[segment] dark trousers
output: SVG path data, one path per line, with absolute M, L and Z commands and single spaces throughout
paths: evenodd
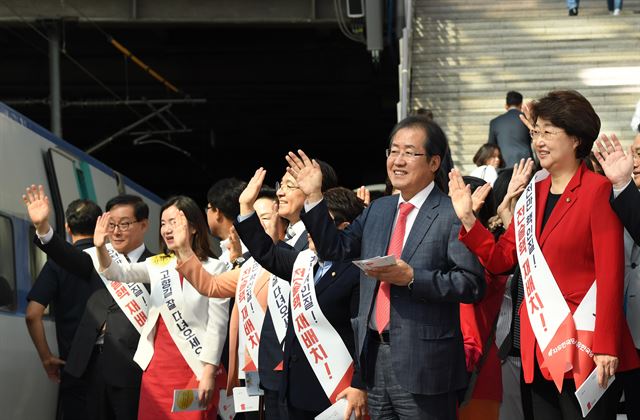
M 264 392 L 265 416 L 266 420 L 288 420 L 287 412 L 287 408 L 281 400 L 280 400 L 278 391 L 269 390 L 263 388 Z
M 531 385 L 531 392 L 534 418 L 548 420 L 573 420 L 583 419 L 578 402 L 574 394 L 576 390 L 573 379 L 565 379 L 563 383 L 562 392 L 559 393 L 553 381 L 547 380 L 543 377 L 538 365 L 536 361 L 534 379 Z M 587 420 L 616 420 L 617 404 L 620 398 L 621 392 L 621 384 L 617 378 L 585 418 Z
M 607 4 L 609 12 L 614 11 L 614 0 L 607 0 Z M 622 9 L 623 2 L 624 1 L 620 0 L 620 3 L 619 8 Z
M 59 390 L 59 398 L 60 410 L 62 414 L 61 420 L 85 420 L 88 418 L 87 403 L 87 381 L 83 379 L 74 377 L 63 371 L 61 376 L 61 380 Z
M 107 367 L 103 366 L 101 348 L 97 345 L 84 376 L 88 382 L 87 400 L 88 418 L 92 420 L 137 420 L 140 391 L 140 384 L 134 384 L 138 387 L 119 387 L 108 384 L 105 380 L 103 373 Z
M 636 419 L 640 419 L 640 369 L 635 369 L 630 371 L 616 373 L 616 381 L 620 382 L 624 392 L 625 400 L 624 405 L 628 420 Z
M 316 416 L 320 414 L 320 412 L 314 411 L 309 411 L 297 408 L 289 404 L 288 407 L 288 416 L 289 420 L 314 420 Z
M 367 374 L 368 380 L 368 408 L 371 418 L 377 420 L 393 420 L 400 419 L 413 420 L 417 419 L 426 420 L 455 420 L 458 395 L 454 392 L 436 395 L 429 395 L 413 394 L 403 389 L 400 385 L 391 364 L 390 345 L 373 342 L 370 342 L 367 358 L 370 362 Z

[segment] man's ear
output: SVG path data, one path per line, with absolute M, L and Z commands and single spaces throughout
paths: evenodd
M 141 226 L 143 233 L 148 229 L 149 224 L 148 219 L 142 219 L 144 220 L 140 220 L 139 222 Z
M 437 155 L 435 155 L 430 158 L 429 165 L 434 174 L 435 173 L 436 173 L 440 167 L 442 161 L 441 156 Z
M 341 223 L 337 226 L 338 231 L 339 230 L 344 230 L 348 225 L 349 227 L 350 223 L 351 222 L 345 221 Z
M 73 235 L 73 234 L 68 224 L 69 223 L 65 223 L 65 229 L 69 236 Z

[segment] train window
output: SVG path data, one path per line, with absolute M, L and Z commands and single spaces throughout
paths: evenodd
M 10 219 L 0 215 L 0 311 L 8 311 L 12 312 L 16 310 L 16 288 L 14 246 L 14 238 L 13 227 Z
M 35 281 L 47 260 L 46 254 L 36 246 L 31 239 L 29 242 L 29 264 L 31 280 L 31 284 L 33 285 Z M 29 238 L 34 238 L 36 234 L 34 226 L 30 226 L 29 233 Z

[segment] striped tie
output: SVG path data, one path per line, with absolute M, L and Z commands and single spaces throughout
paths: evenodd
M 406 202 L 400 204 L 398 218 L 392 234 L 388 249 L 387 254 L 393 255 L 399 260 L 401 257 L 405 234 L 407 217 L 414 207 L 411 203 Z M 390 284 L 387 282 L 381 282 L 379 288 L 376 300 L 376 325 L 379 333 L 381 333 L 386 329 L 390 319 Z

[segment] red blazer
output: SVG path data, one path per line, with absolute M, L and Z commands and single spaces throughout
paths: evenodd
M 540 182 L 536 189 L 536 237 L 553 275 L 572 313 L 573 313 L 596 278 L 597 283 L 596 316 L 593 348 L 594 353 L 611 355 L 619 357 L 619 371 L 634 369 L 640 365 L 623 312 L 624 247 L 622 225 L 610 206 L 611 185 L 607 179 L 590 171 L 582 164 L 567 186 L 547 221 L 544 231 L 540 233 L 542 218 L 551 184 L 551 177 Z M 493 273 L 503 273 L 513 268 L 517 263 L 514 221 L 496 244 L 492 235 L 477 221 L 469 232 L 461 229 L 460 240 L 477 255 L 487 270 Z M 540 365 L 543 359 L 529 322 L 526 306 L 522 304 L 519 310 L 521 322 L 521 352 L 525 381 L 532 383 L 534 370 L 534 352 Z M 548 370 L 541 369 L 545 378 L 551 379 Z M 566 377 L 571 378 L 570 371 Z

